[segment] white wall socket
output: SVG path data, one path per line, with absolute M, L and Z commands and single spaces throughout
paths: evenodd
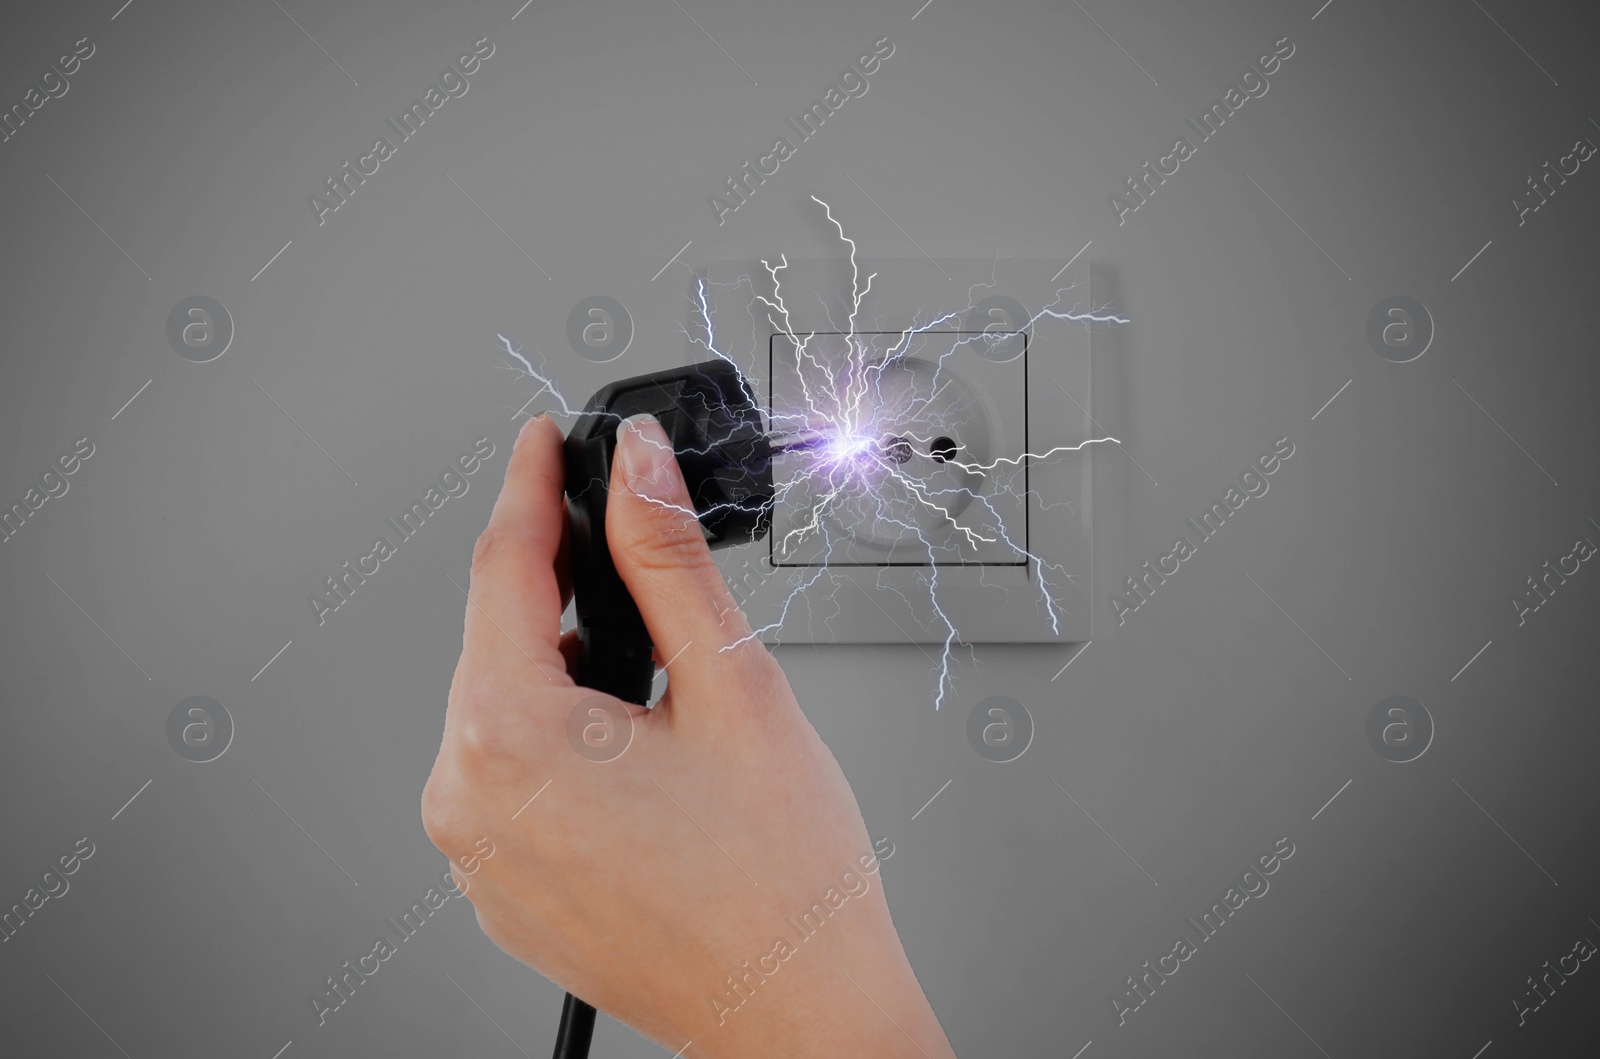
M 769 643 L 1065 642 L 1091 639 L 1093 545 L 1089 505 L 1092 461 L 1091 348 L 1093 330 L 1117 325 L 1064 320 L 1052 315 L 1096 311 L 1086 262 L 1062 271 L 1058 259 L 861 260 L 856 275 L 865 293 L 856 309 L 851 263 L 842 259 L 769 263 L 778 281 L 760 261 L 714 263 L 692 282 L 689 326 L 695 360 L 706 358 L 705 342 L 740 366 L 777 431 L 821 431 L 837 438 L 835 450 L 783 453 L 773 465 L 779 496 L 766 542 L 716 553 L 736 596 Z M 877 457 L 851 458 L 845 448 L 875 443 Z

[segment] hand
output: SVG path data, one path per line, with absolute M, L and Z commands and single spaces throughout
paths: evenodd
M 874 848 L 847 780 L 801 710 L 777 661 L 755 637 L 714 564 L 666 437 L 647 416 L 621 428 L 605 526 L 615 562 L 654 639 L 658 664 L 669 662 L 668 692 L 648 711 L 574 685 L 575 638 L 558 631 L 568 598 L 560 430 L 541 416 L 526 424 L 510 458 L 505 485 L 475 550 L 463 650 L 449 694 L 442 745 L 422 798 L 423 824 L 474 904 L 480 926 L 497 944 L 562 987 L 663 1045 L 690 1057 L 863 1055 L 944 1059 L 954 1055 L 915 978 L 888 913 Z M 626 709 L 633 724 L 631 745 L 614 761 L 590 761 L 568 744 L 568 715 L 590 700 Z

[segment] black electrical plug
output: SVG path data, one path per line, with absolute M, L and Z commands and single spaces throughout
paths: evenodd
M 580 646 L 579 683 L 633 703 L 647 704 L 654 671 L 651 638 L 615 567 L 605 534 L 605 511 L 618 428 L 630 416 L 648 412 L 658 420 L 671 443 L 708 544 L 713 548 L 757 541 L 768 533 L 773 496 L 772 445 L 764 433 L 762 417 L 737 369 L 730 362 L 716 360 L 610 383 L 594 394 L 564 443 L 565 487 L 568 500 L 571 566 Z

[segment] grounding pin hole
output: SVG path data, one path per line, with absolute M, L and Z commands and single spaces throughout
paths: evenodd
M 930 447 L 930 455 L 936 462 L 943 463 L 954 458 L 960 448 L 954 440 L 946 436 L 941 436 L 934 439 Z

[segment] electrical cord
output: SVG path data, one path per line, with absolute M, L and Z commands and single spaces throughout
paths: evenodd
M 569 993 L 565 997 L 553 1055 L 553 1059 L 587 1059 L 596 1017 L 596 1009 Z

